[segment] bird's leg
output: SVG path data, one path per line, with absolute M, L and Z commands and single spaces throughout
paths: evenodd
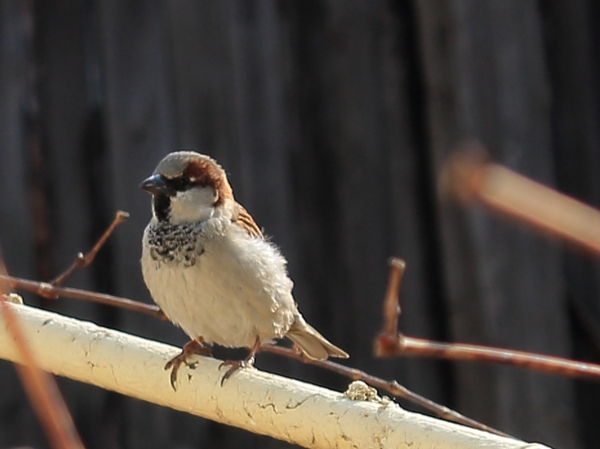
M 259 337 L 257 336 L 253 345 L 250 349 L 248 356 L 244 360 L 238 361 L 227 360 L 221 363 L 219 369 L 225 366 L 229 366 L 229 368 L 226 372 L 221 380 L 221 387 L 227 379 L 234 373 L 238 370 L 242 368 L 252 367 L 254 364 L 256 354 L 260 351 L 261 346 L 261 342 Z
M 191 340 L 183 346 L 181 353 L 167 362 L 164 368 L 166 370 L 171 369 L 170 380 L 173 390 L 176 390 L 176 380 L 178 371 L 182 363 L 188 364 L 186 359 L 193 354 L 213 357 L 210 349 L 204 346 L 204 340 L 201 336 L 196 339 Z

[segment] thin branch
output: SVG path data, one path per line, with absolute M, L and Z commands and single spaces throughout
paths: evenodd
M 253 369 L 244 369 L 235 373 L 224 386 L 219 385 L 223 374 L 220 361 L 198 355 L 181 370 L 177 392 L 173 391 L 163 367 L 166 361 L 179 352 L 177 348 L 31 307 L 11 304 L 13 310 L 32 332 L 31 344 L 43 369 L 83 382 L 163 406 L 168 407 L 307 447 L 371 447 L 456 448 L 548 448 L 495 435 L 407 411 L 390 401 L 354 396 L 351 389 L 345 394 Z M 20 358 L 11 344 L 12 338 L 0 322 L 0 357 L 15 361 Z
M 384 302 L 384 315 L 386 318 L 386 326 L 385 333 L 392 334 L 397 334 L 398 322 L 401 312 L 401 308 L 397 296 L 399 291 L 406 267 L 405 261 L 394 257 L 389 259 L 390 270 L 391 270 L 389 283 Z
M 143 303 L 125 298 L 78 289 L 66 288 L 59 286 L 77 269 L 87 267 L 94 259 L 97 253 L 118 225 L 128 217 L 127 213 L 118 211 L 113 221 L 89 253 L 85 256 L 80 252 L 71 266 L 51 283 L 42 283 L 0 274 L 0 280 L 5 282 L 13 288 L 28 291 L 50 299 L 64 297 L 96 302 L 148 314 L 164 320 L 166 316 L 157 306 Z M 374 387 L 384 390 L 393 395 L 412 402 L 442 418 L 499 435 L 506 436 L 505 434 L 482 424 L 410 391 L 395 381 L 387 381 L 368 374 L 362 371 L 329 361 L 311 360 L 299 353 L 287 348 L 269 345 L 262 348 L 263 352 L 269 352 L 292 358 L 327 369 L 354 380 L 361 380 Z M 394 258 L 390 260 L 390 279 L 384 305 L 385 326 L 376 346 L 377 349 L 383 342 L 391 351 L 401 343 L 397 331 L 398 321 L 401 311 L 398 299 L 398 293 L 406 266 L 404 260 Z
M 338 363 L 327 360 L 319 360 L 309 359 L 301 353 L 297 352 L 292 349 L 280 346 L 270 345 L 265 345 L 261 348 L 261 352 L 267 352 L 294 359 L 299 360 L 305 363 L 317 366 L 353 380 L 360 380 L 373 387 L 383 390 L 396 397 L 404 399 L 429 411 L 438 417 L 444 419 L 501 436 L 509 437 L 509 435 L 469 418 L 455 411 L 434 402 L 409 390 L 394 380 L 389 381 L 377 377 L 355 368 L 345 366 Z
M 10 306 L 8 306 L 5 297 L 7 290 L 4 282 L 0 282 L 0 309 L 19 356 L 19 363 L 15 363 L 16 370 L 37 416 L 52 447 L 56 449 L 83 449 L 84 446 L 76 430 L 72 419 L 56 384 L 53 377 L 49 374 L 39 369 L 37 362 L 33 354 L 18 317 Z M 5 273 L 4 263 L 0 260 L 0 273 Z
M 165 320 L 165 316 L 158 306 L 111 295 L 93 292 L 80 289 L 54 286 L 48 283 L 32 281 L 7 275 L 0 274 L 0 281 L 4 282 L 13 289 L 28 291 L 49 299 L 56 299 L 59 297 L 84 300 L 103 304 L 152 315 L 160 319 Z
M 37 282 L 0 274 L 0 279 L 7 283 L 13 288 L 28 291 L 49 299 L 55 299 L 63 297 L 94 302 L 152 315 L 162 320 L 167 320 L 166 316 L 157 306 L 110 295 L 72 288 L 65 288 L 61 285 L 78 269 L 87 268 L 94 260 L 96 255 L 119 225 L 123 223 L 129 216 L 127 212 L 117 211 L 114 219 L 90 251 L 85 255 L 78 253 L 72 265 L 60 275 L 49 283 Z
M 389 279 L 383 306 L 384 327 L 381 334 L 381 338 L 391 338 L 390 345 L 395 345 L 398 333 L 398 321 L 401 313 L 401 309 L 398 294 L 406 267 L 405 261 L 396 257 L 392 257 L 387 261 L 390 268 Z
M 87 267 L 92 263 L 96 255 L 116 228 L 118 226 L 126 220 L 130 215 L 126 212 L 118 210 L 112 222 L 94 246 L 85 256 L 80 251 L 77 255 L 70 267 L 49 283 L 58 287 L 62 286 L 66 279 L 72 275 L 74 271 Z
M 468 344 L 437 342 L 423 339 L 404 336 L 400 334 L 396 346 L 380 346 L 376 356 L 381 357 L 408 356 L 429 357 L 458 361 L 470 361 L 494 363 L 530 369 L 550 374 L 596 381 L 600 381 L 600 365 L 522 351 Z
M 353 380 L 362 380 L 373 387 L 382 389 L 393 395 L 406 399 L 442 418 L 499 435 L 505 434 L 481 424 L 445 407 L 407 390 L 395 381 L 389 381 L 370 375 L 359 370 L 328 361 L 317 361 L 308 359 L 293 350 L 277 346 L 268 345 L 261 348 L 262 351 L 274 353 L 309 363 L 337 373 Z M 55 287 L 49 284 L 27 280 L 5 275 L 0 275 L 0 281 L 4 281 L 14 289 L 19 289 L 35 293 L 48 298 L 54 299 L 60 296 L 75 299 L 81 299 L 105 304 L 151 315 L 161 319 L 165 319 L 163 312 L 156 306 L 143 303 L 125 298 L 91 292 L 84 290 L 60 287 Z
M 387 312 L 392 309 L 388 302 L 395 301 L 399 308 L 399 279 L 402 275 L 393 259 L 390 261 L 391 269 L 388 284 L 388 293 L 384 310 L 384 331 L 375 339 L 374 352 L 376 357 L 414 356 L 436 358 L 450 360 L 488 362 L 531 369 L 549 374 L 562 375 L 568 377 L 600 381 L 600 365 L 533 353 L 476 345 L 438 342 L 405 336 L 397 330 L 396 325 L 398 317 Z M 392 333 L 387 332 L 391 329 Z

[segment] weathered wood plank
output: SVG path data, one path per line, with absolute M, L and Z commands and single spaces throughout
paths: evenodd
M 38 21 L 23 1 L 0 1 L 0 152 L 5 162 L 0 168 L 0 216 L 0 238 L 11 273 L 35 278 L 32 217 L 27 180 L 30 159 L 23 112 L 37 114 L 37 131 L 53 182 L 44 195 L 51 203 L 51 247 L 43 259 L 59 271 L 102 230 L 117 208 L 131 212 L 131 219 L 122 226 L 91 269 L 74 277 L 71 284 L 150 301 L 138 267 L 142 229 L 150 216 L 149 197 L 137 187 L 164 154 L 181 146 L 213 155 L 228 169 L 236 194 L 287 256 L 300 308 L 314 326 L 351 353 L 350 363 L 381 376 L 400 379 L 409 387 L 438 401 L 449 397 L 447 377 L 437 363 L 412 360 L 372 361 L 370 344 L 381 323 L 380 307 L 387 275 L 385 259 L 394 253 L 409 262 L 403 289 L 403 330 L 412 335 L 443 337 L 443 323 L 448 318 L 453 338 L 560 354 L 570 352 L 561 255 L 556 245 L 475 210 L 464 211 L 444 203 L 435 206 L 433 178 L 453 144 L 463 137 L 477 137 L 487 144 L 497 160 L 549 185 L 555 180 L 551 142 L 554 137 L 558 186 L 587 201 L 598 204 L 598 134 L 594 19 L 600 9 L 588 0 L 539 2 L 548 21 L 542 26 L 536 1 L 422 0 L 411 2 L 237 0 L 229 2 L 196 2 L 192 0 L 106 1 L 57 0 L 34 4 Z M 542 440 L 558 447 L 576 447 L 570 382 L 512 370 L 462 365 L 456 369 L 458 406 L 467 414 L 525 438 Z M 100 448 L 110 439 L 134 447 L 189 445 L 200 441 L 238 447 L 239 432 L 65 383 L 66 395 L 83 433 Z M 169 323 L 73 302 L 61 302 L 58 309 L 154 338 L 180 344 L 186 337 Z M 568 295 L 573 298 L 592 338 L 598 332 L 597 269 L 571 255 L 567 262 Z M 8 388 L 0 396 L 0 410 L 21 403 L 10 424 L 0 428 L 0 445 L 39 444 L 42 439 L 10 368 L 6 366 Z M 343 389 L 346 381 L 317 370 L 265 355 L 257 366 Z M 449 317 L 439 310 L 442 293 L 447 293 Z M 541 28 L 545 28 L 548 65 L 544 59 Z M 106 413 L 101 420 L 88 419 L 102 409 Z M 258 438 L 250 444 L 272 444 Z M 425 113 L 422 94 L 428 94 Z
M 13 274 L 23 276 L 35 276 L 35 271 L 33 229 L 31 215 L 31 205 L 27 180 L 29 168 L 26 115 L 30 107 L 30 86 L 27 74 L 31 63 L 32 36 L 31 31 L 33 13 L 24 2 L 13 0 L 0 3 L 0 154 L 2 158 L 0 165 L 0 243 L 3 257 L 9 271 Z M 0 446 L 10 447 L 23 444 L 36 445 L 44 441 L 35 418 L 23 392 L 12 364 L 2 363 L 0 367 L 0 378 L 2 378 L 2 387 L 0 394 L 0 412 L 3 417 L 3 424 L 0 428 Z
M 78 0 L 55 0 L 36 4 L 35 52 L 38 75 L 39 126 L 42 145 L 40 149 L 44 165 L 41 172 L 49 189 L 44 192 L 49 214 L 47 225 L 51 233 L 49 249 L 51 253 L 44 256 L 51 261 L 52 272 L 40 280 L 49 280 L 71 264 L 78 251 L 86 252 L 107 223 L 108 206 L 93 195 L 99 179 L 93 175 L 98 155 L 104 150 L 101 139 L 90 141 L 90 130 L 99 125 L 98 102 L 90 99 L 89 61 L 93 58 L 89 42 L 93 37 L 92 29 L 83 26 L 91 22 L 86 2 Z M 99 416 L 98 410 L 111 410 L 110 402 L 116 395 L 82 384 L 59 379 L 59 384 L 88 448 L 111 446 L 112 436 L 118 428 L 110 412 Z M 100 291 L 112 291 L 110 269 L 114 261 L 110 260 L 110 242 L 89 268 L 78 272 L 68 281 L 68 285 Z M 82 301 L 60 299 L 49 306 L 62 313 L 114 326 L 115 311 Z
M 185 0 L 170 3 L 171 27 L 173 31 L 175 80 L 181 146 L 212 155 L 227 171 L 237 199 L 248 209 L 257 222 L 281 249 L 288 260 L 292 276 L 296 281 L 295 294 L 304 312 L 310 299 L 300 295 L 302 283 L 296 275 L 299 271 L 295 256 L 298 250 L 292 204 L 290 146 L 295 144 L 293 130 L 290 130 L 290 119 L 297 112 L 286 103 L 291 83 L 285 72 L 290 50 L 286 41 L 286 19 L 274 1 L 245 2 L 196 2 Z M 296 377 L 302 366 L 281 358 L 259 355 L 257 364 L 260 368 Z M 239 432 L 212 423 L 211 432 L 220 434 L 219 445 L 235 447 L 240 437 Z M 282 444 L 259 436 L 244 435 L 245 444 L 266 446 Z
M 552 91 L 553 144 L 557 165 L 557 185 L 560 190 L 596 207 L 600 207 L 600 115 L 598 105 L 600 98 L 596 82 L 600 75 L 598 65 L 596 21 L 600 12 L 597 3 L 586 0 L 574 0 L 570 2 L 551 0 L 541 3 L 545 28 L 546 48 Z M 567 295 L 573 306 L 574 318 L 572 326 L 574 330 L 574 357 L 599 363 L 600 331 L 600 267 L 597 261 L 571 250 L 566 255 Z M 578 420 L 586 447 L 600 447 L 600 431 L 594 418 L 600 413 L 600 387 L 594 383 L 581 382 L 577 384 Z
M 548 85 L 546 76 L 539 16 L 534 1 L 479 2 L 475 1 L 436 1 L 422 0 L 417 2 L 420 23 L 427 90 L 427 116 L 431 141 L 431 153 L 435 169 L 439 170 L 446 156 L 458 139 L 472 137 L 483 140 L 497 160 L 539 181 L 552 184 L 554 177 L 552 164 Z M 441 202 L 439 211 L 453 335 L 458 340 L 511 347 L 568 356 L 570 345 L 565 314 L 564 284 L 559 248 L 553 243 L 490 217 L 477 210 L 462 210 Z M 460 410 L 475 418 L 527 439 L 541 440 L 558 447 L 576 447 L 572 387 L 570 381 L 514 370 L 460 365 L 457 371 L 457 396 Z
M 351 364 L 386 377 L 399 378 L 413 388 L 436 398 L 442 397 L 436 364 L 401 360 L 373 361 L 372 342 L 382 323 L 381 306 L 387 278 L 386 258 L 394 254 L 408 259 L 409 271 L 403 293 L 408 333 L 433 336 L 436 332 L 428 314 L 428 303 L 432 298 L 424 274 L 426 259 L 419 250 L 427 238 L 421 233 L 420 212 L 423 205 L 417 197 L 420 182 L 418 169 L 417 137 L 412 118 L 410 64 L 402 65 L 410 52 L 403 38 L 407 37 L 411 11 L 404 7 L 394 12 L 387 3 L 354 1 L 346 3 L 330 2 L 296 7 L 295 71 L 298 87 L 296 99 L 299 111 L 300 142 L 294 153 L 297 204 L 301 236 L 308 243 L 303 246 L 306 273 L 316 280 L 310 283 L 310 296 L 318 299 L 320 313 L 316 316 L 323 324 L 331 323 L 338 342 L 351 351 Z
M 142 233 L 151 213 L 149 196 L 139 188 L 140 182 L 148 176 L 162 157 L 174 148 L 176 138 L 172 83 L 167 1 L 155 0 L 142 2 L 114 0 L 98 2 L 103 63 L 101 67 L 108 146 L 104 164 L 107 202 L 114 210 L 121 209 L 130 213 L 130 219 L 114 234 L 115 256 L 114 266 L 118 293 L 137 300 L 150 301 L 150 297 L 143 282 L 139 263 Z M 128 424 L 121 428 L 120 443 L 132 448 L 167 447 L 174 445 L 175 428 L 191 440 L 195 440 L 194 429 L 187 420 L 164 409 L 130 400 L 123 400 L 120 409 Z M 170 340 L 181 344 L 183 335 L 173 326 L 148 317 L 123 313 L 120 325 L 123 330 L 161 340 Z

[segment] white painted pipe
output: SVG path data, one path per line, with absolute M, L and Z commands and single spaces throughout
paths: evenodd
M 316 448 L 357 448 L 466 449 L 470 448 L 543 449 L 548 447 L 497 436 L 403 410 L 396 404 L 352 400 L 346 395 L 309 384 L 251 369 L 239 370 L 221 387 L 223 371 L 219 371 L 220 361 L 198 356 L 195 368 L 181 367 L 176 392 L 171 389 L 168 372 L 163 369 L 165 362 L 178 353 L 177 348 L 27 306 L 10 304 L 18 316 L 40 366 L 50 372 L 136 398 L 307 447 Z M 0 357 L 18 363 L 19 357 L 4 321 L 0 318 Z

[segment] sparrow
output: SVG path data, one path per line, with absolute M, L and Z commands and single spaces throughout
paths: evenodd
M 179 368 L 191 354 L 211 355 L 209 346 L 214 344 L 234 348 L 244 347 L 249 349 L 249 355 L 243 361 L 225 361 L 221 366 L 228 365 L 229 369 L 222 378 L 222 384 L 236 369 L 252 366 L 261 346 L 287 336 L 307 358 L 322 360 L 332 357 L 349 358 L 348 354 L 328 341 L 303 318 L 292 295 L 293 283 L 288 274 L 285 259 L 276 245 L 266 239 L 252 217 L 236 200 L 223 168 L 211 157 L 191 151 L 178 151 L 169 154 L 160 161 L 153 174 L 141 183 L 141 188 L 152 194 L 152 217 L 143 234 L 141 264 L 144 281 L 153 299 L 169 320 L 182 329 L 191 339 L 183 348 L 180 354 L 165 365 L 165 369 L 171 368 L 171 384 L 174 389 Z

